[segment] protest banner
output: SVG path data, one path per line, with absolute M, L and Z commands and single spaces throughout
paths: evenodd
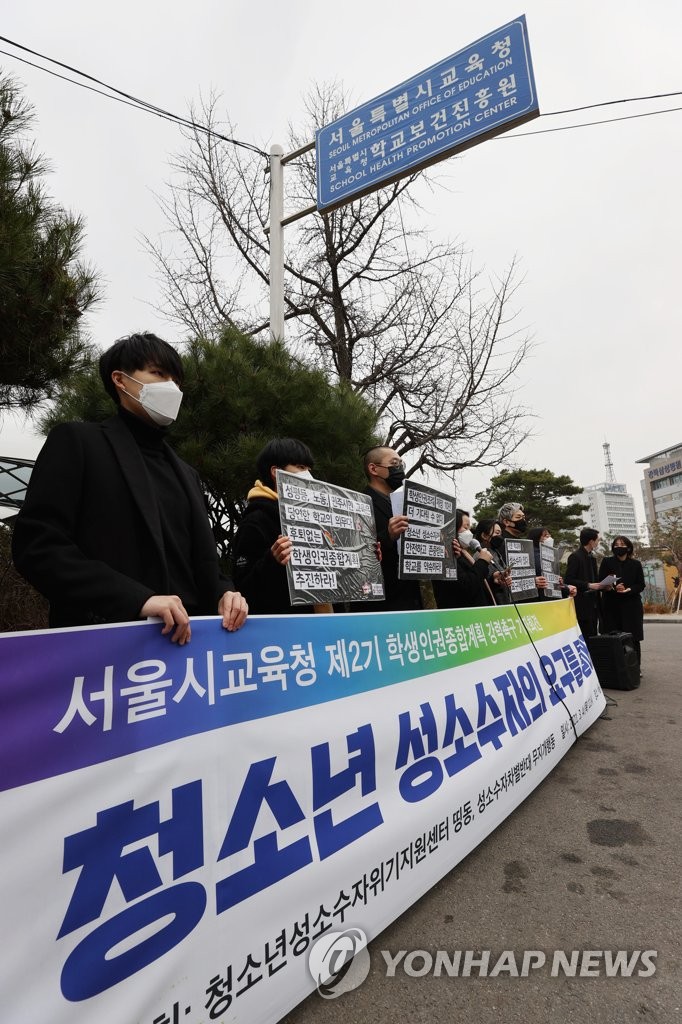
M 546 776 L 606 704 L 569 600 L 514 607 L 350 615 L 253 617 L 235 634 L 223 630 L 218 618 L 194 619 L 191 645 L 179 647 L 161 635 L 158 622 L 0 635 L 0 822 L 0 894 L 3 946 L 0 974 L 5 1024 L 122 1024 L 234 1022 L 273 1024 L 315 987 L 306 961 L 316 940 L 331 930 L 362 929 L 370 940 L 473 850 Z
M 293 541 L 292 556 L 286 567 L 289 590 L 292 605 L 372 601 L 384 600 L 384 579 L 376 551 L 377 538 L 372 501 L 368 495 L 339 486 L 289 473 L 281 469 L 276 473 L 282 531 Z
M 525 540 L 505 538 L 505 559 L 511 573 L 511 592 L 513 600 L 530 600 L 539 596 L 535 583 L 536 575 L 533 544 L 532 540 Z
M 400 579 L 429 579 L 453 581 L 457 579 L 457 568 L 451 541 L 456 538 L 456 502 L 455 497 L 418 483 L 407 480 L 402 490 L 394 492 L 390 497 L 394 514 L 407 516 L 410 524 L 408 529 L 398 540 L 399 561 L 398 574 Z
M 547 580 L 547 585 L 544 590 L 544 597 L 552 599 L 557 599 L 562 597 L 561 590 L 558 553 L 553 546 L 540 542 L 539 546 L 541 567 L 540 574 Z

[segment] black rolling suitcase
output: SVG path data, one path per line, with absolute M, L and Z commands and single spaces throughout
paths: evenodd
M 640 686 L 640 675 L 635 646 L 631 634 L 623 632 L 610 633 L 586 638 L 587 645 L 602 688 L 625 690 L 632 690 Z

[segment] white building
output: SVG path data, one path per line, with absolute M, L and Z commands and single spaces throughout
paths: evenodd
M 641 483 L 643 500 L 647 522 L 658 520 L 663 513 L 682 511 L 682 443 L 637 460 L 637 464 L 648 464 Z
M 626 485 L 616 482 L 608 442 L 604 442 L 603 447 L 605 459 L 606 482 L 589 486 L 574 500 L 590 507 L 582 515 L 586 525 L 597 530 L 602 534 L 625 535 L 634 541 L 639 535 L 633 498 L 627 491 Z
M 583 513 L 585 524 L 597 530 L 602 534 L 618 535 L 622 534 L 635 541 L 639 535 L 634 506 L 634 500 L 627 490 L 626 485 L 615 483 L 602 483 L 585 488 L 587 489 L 574 499 L 582 504 L 589 505 L 589 509 Z

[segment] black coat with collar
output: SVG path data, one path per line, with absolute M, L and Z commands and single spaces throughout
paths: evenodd
M 18 516 L 13 530 L 13 558 L 18 571 L 50 601 L 50 625 L 60 627 L 136 620 L 144 603 L 153 595 L 171 593 L 158 503 L 142 453 L 121 417 L 115 416 L 101 423 L 68 422 L 51 430 L 33 469 L 24 505 Z M 218 601 L 225 591 L 234 589 L 231 581 L 221 575 L 215 543 L 209 524 L 198 474 L 164 443 L 164 451 L 188 497 L 192 543 L 192 566 L 199 599 L 199 614 L 217 614 Z
M 631 633 L 634 640 L 643 641 L 643 609 L 641 595 L 645 588 L 645 581 L 641 562 L 633 557 L 629 557 L 622 561 L 615 556 L 607 556 L 602 560 L 599 571 L 600 581 L 610 574 L 615 574 L 629 591 L 621 594 L 615 590 L 603 592 L 603 607 L 604 627 L 606 631 L 614 630 Z
M 582 546 L 569 555 L 564 580 L 565 584 L 575 586 L 578 592 L 575 599 L 575 606 L 578 619 L 596 616 L 600 610 L 599 593 L 589 590 L 589 583 L 597 581 L 598 573 L 598 567 L 596 559 Z

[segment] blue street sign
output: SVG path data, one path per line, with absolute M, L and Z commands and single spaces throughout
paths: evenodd
M 525 19 L 523 15 L 317 131 L 316 136 L 317 182 L 317 210 L 326 211 L 384 186 L 460 150 L 539 115 Z

